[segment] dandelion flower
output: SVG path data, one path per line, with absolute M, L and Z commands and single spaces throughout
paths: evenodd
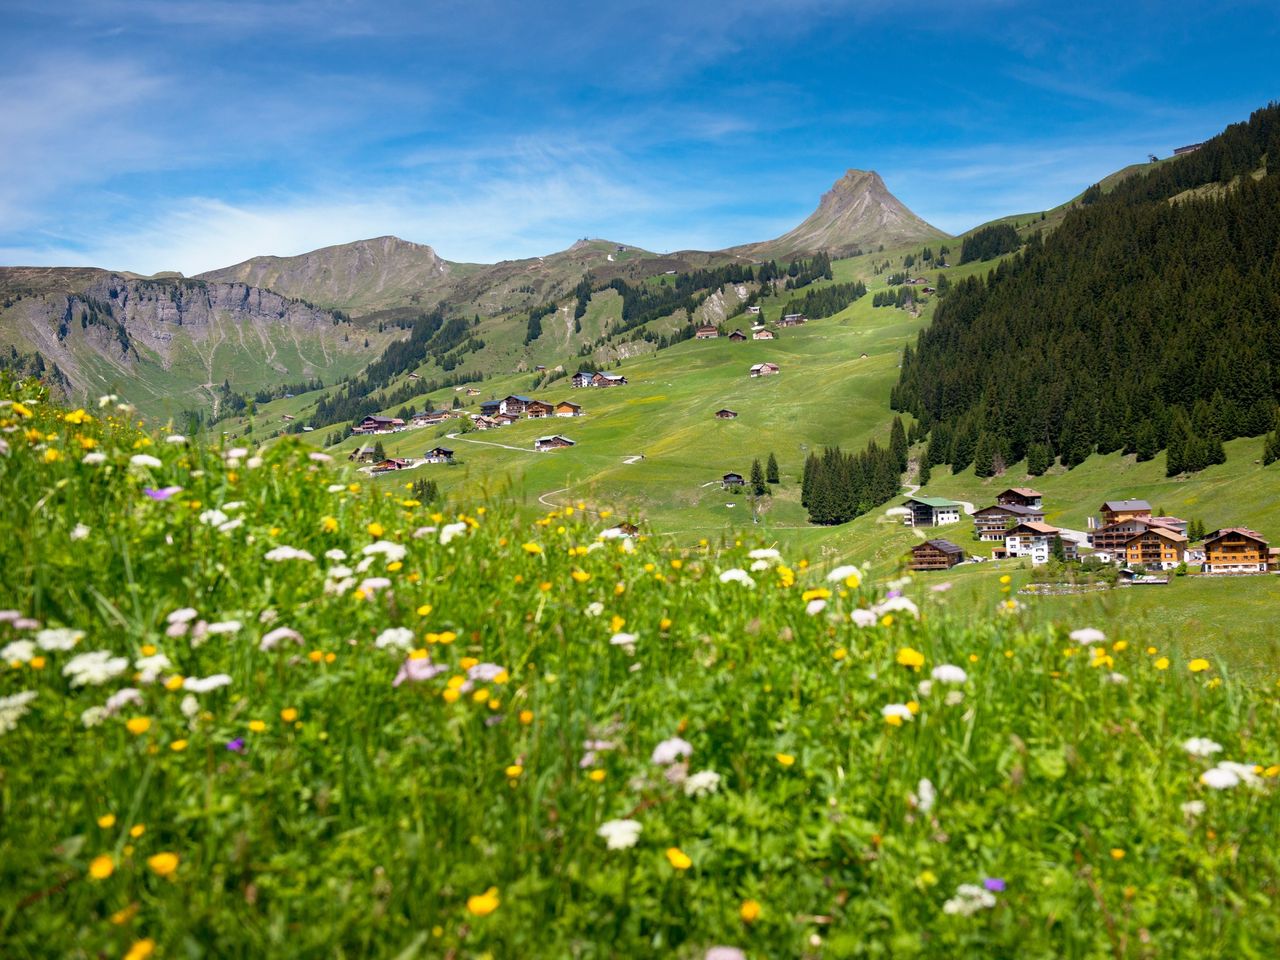
M 796 759 L 793 755 L 782 753 L 776 753 L 775 758 L 779 764 L 785 768 L 790 767 L 794 764 Z
M 748 899 L 743 901 L 740 907 L 739 914 L 742 921 L 749 924 L 755 922 L 759 917 L 761 913 L 761 905 L 756 901 L 752 899 Z
M 1200 658 L 1192 659 L 1188 664 L 1188 670 L 1194 673 L 1202 672 L 1211 669 L 1211 665 L 1206 659 Z
M 155 941 L 150 938 L 144 938 L 133 943 L 127 952 L 123 956 L 122 960 L 147 960 L 153 955 L 155 948 Z
M 689 869 L 692 865 L 692 859 L 679 848 L 674 846 L 668 848 L 665 853 L 668 861 L 673 868 L 679 871 L 683 871 Z
M 490 887 L 484 893 L 467 897 L 467 911 L 476 916 L 486 916 L 494 912 L 500 904 L 497 887 Z
M 925 660 L 924 655 L 920 652 L 908 647 L 904 647 L 899 649 L 896 656 L 896 663 L 913 670 L 918 670 L 924 664 Z
M 107 854 L 101 854 L 93 859 L 89 865 L 89 877 L 95 880 L 103 880 L 108 878 L 115 872 L 115 864 L 111 855 Z
M 147 717 L 138 716 L 128 719 L 125 725 L 127 730 L 133 735 L 138 736 L 144 734 L 150 729 L 152 721 Z
M 179 864 L 179 856 L 172 852 L 161 852 L 147 858 L 147 866 L 160 877 L 168 877 L 175 872 Z

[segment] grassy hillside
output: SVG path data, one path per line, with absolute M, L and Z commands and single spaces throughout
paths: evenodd
M 1129 953 L 1198 958 L 1275 954 L 1280 928 L 1269 894 L 1280 881 L 1280 855 L 1266 839 L 1280 827 L 1280 706 L 1272 680 L 1243 679 L 1201 638 L 1192 658 L 1155 646 L 1143 631 L 1071 634 L 1031 610 L 995 614 L 1003 594 L 894 596 L 880 577 L 803 562 L 802 550 L 766 550 L 759 529 L 724 547 L 601 539 L 602 519 L 574 505 L 521 518 L 504 505 L 472 499 L 440 512 L 286 441 L 248 455 L 138 432 L 131 417 L 57 409 L 34 384 L 0 383 L 0 499 L 23 518 L 0 543 L 6 576 L 0 669 L 0 938 L 7 956 L 172 957 L 198 949 L 215 956 L 516 957 L 762 956 L 1091 958 Z M 1069 626 L 1097 627 L 1091 610 Z

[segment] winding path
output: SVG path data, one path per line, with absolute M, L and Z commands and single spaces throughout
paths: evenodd
M 509 445 L 487 441 L 474 440 L 456 433 L 450 433 L 445 435 L 447 438 L 480 445 L 486 445 L 527 453 L 532 451 L 527 448 L 517 447 Z

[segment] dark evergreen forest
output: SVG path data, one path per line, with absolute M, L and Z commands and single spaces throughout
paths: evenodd
M 892 404 L 915 415 L 929 436 L 927 464 L 950 463 L 957 471 L 975 462 L 980 476 L 1027 456 L 1033 474 L 1057 460 L 1072 468 L 1092 454 L 1124 450 L 1146 460 L 1167 449 L 1170 476 L 1222 461 L 1222 441 L 1272 430 L 1280 391 L 1280 105 L 1272 105 L 1206 143 L 1196 152 L 1132 177 L 1069 214 L 1045 241 L 1034 235 L 1024 250 L 987 274 L 954 284 L 915 349 L 906 349 Z

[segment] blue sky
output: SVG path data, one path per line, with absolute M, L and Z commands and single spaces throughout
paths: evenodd
M 1280 45 L 1280 7 L 1271 2 L 1199 3 L 840 2 L 836 0 L 614 2 L 269 0 L 4 0 L 0 28 L 0 264 L 94 265 L 147 272 L 175 268 L 191 274 L 261 254 L 286 255 L 383 233 L 433 245 L 446 259 L 486 261 L 551 253 L 584 236 L 599 236 L 660 250 L 719 247 L 776 236 L 807 216 L 823 191 L 849 167 L 878 170 L 902 201 L 942 229 L 957 233 L 992 217 L 1052 207 L 1116 168 L 1211 135 L 1280 95 L 1273 54 Z

